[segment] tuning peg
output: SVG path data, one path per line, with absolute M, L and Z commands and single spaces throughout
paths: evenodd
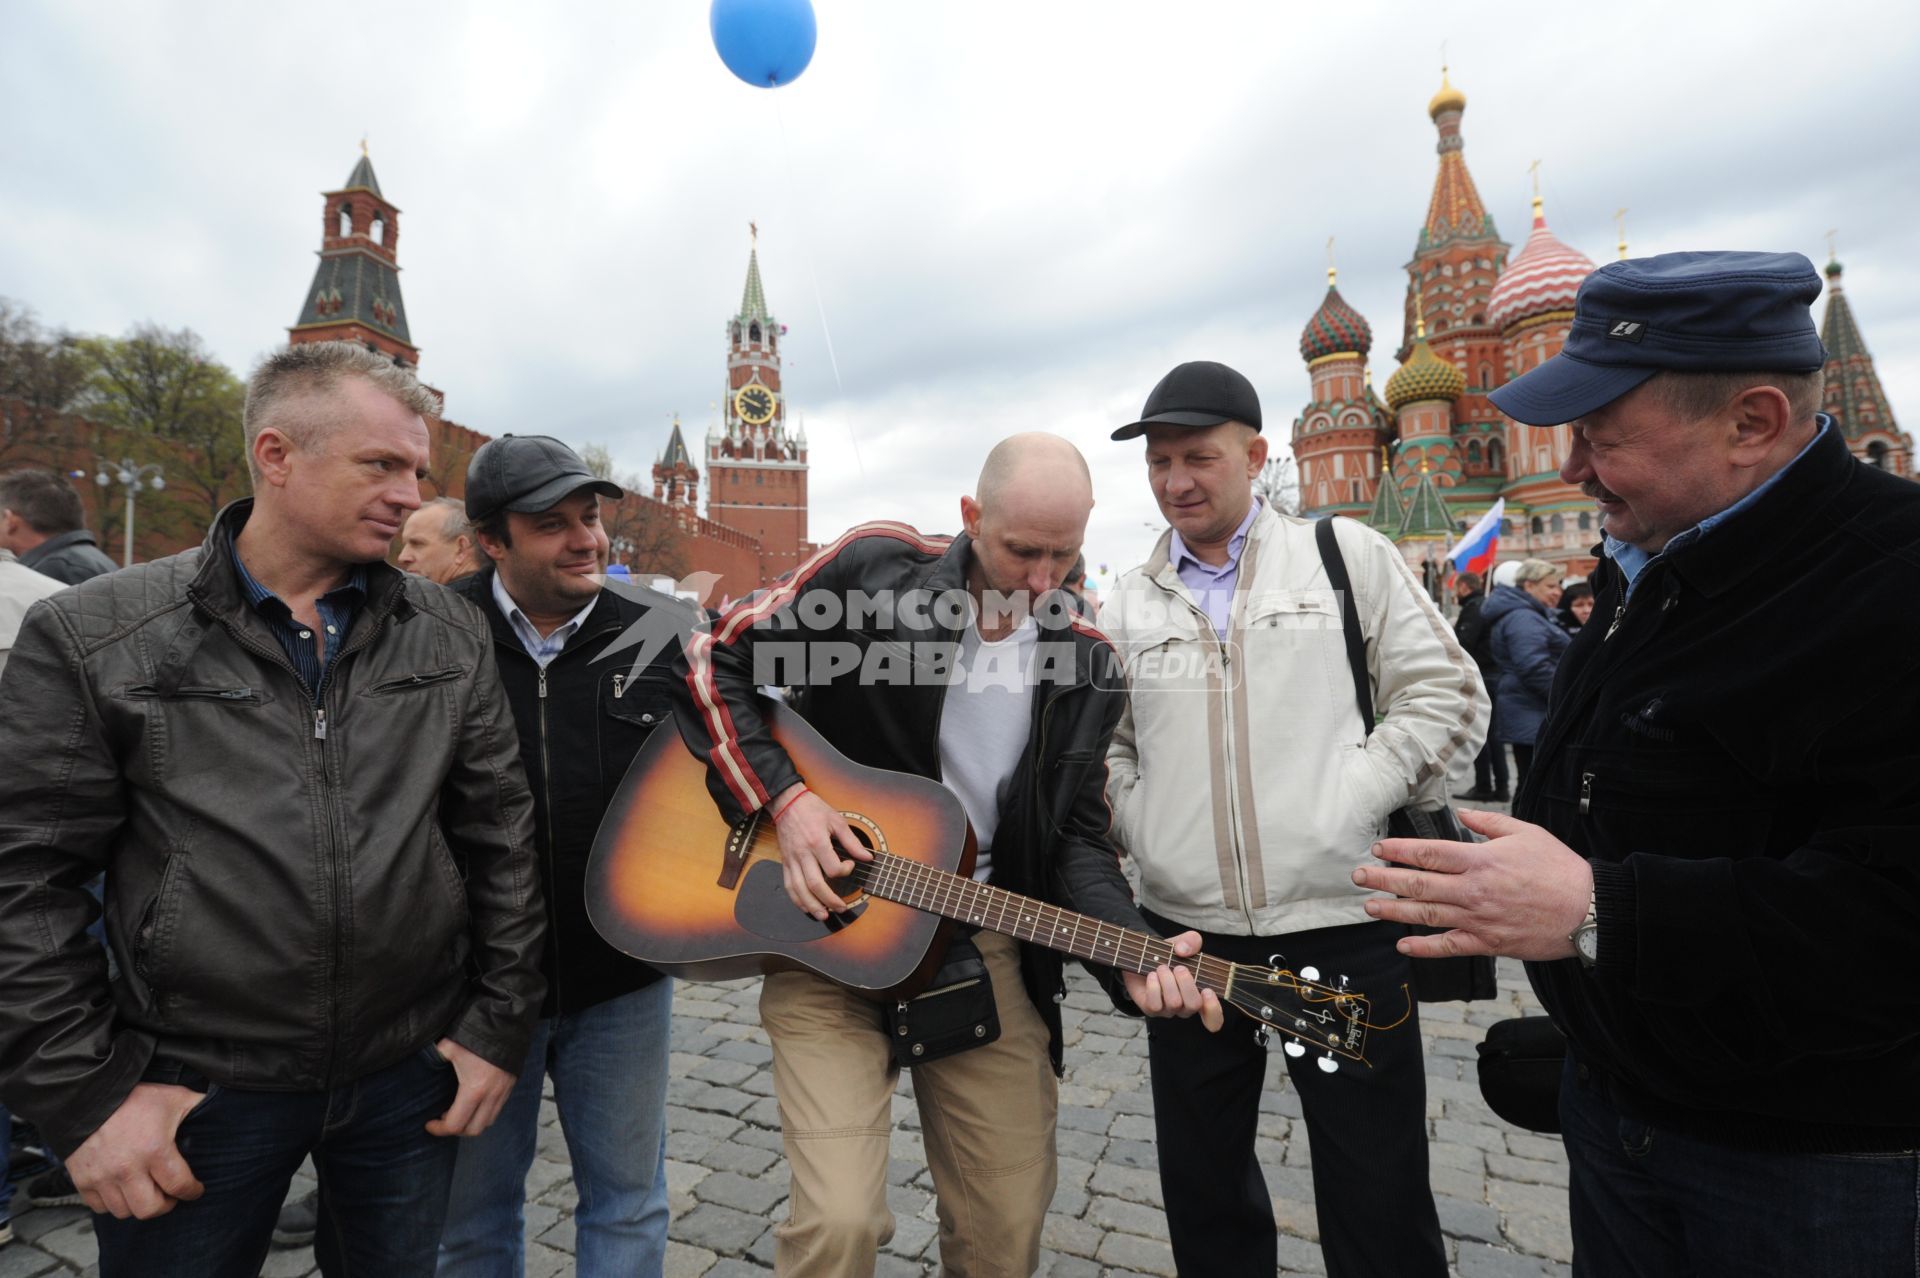
M 1330 1074 L 1337 1071 L 1338 1063 L 1333 1054 L 1329 1053 L 1318 1059 L 1316 1063 L 1322 1072 Z
M 1319 978 L 1318 968 L 1311 966 L 1300 968 L 1299 974 L 1302 979 L 1311 982 L 1317 982 Z
M 1284 1051 L 1289 1056 L 1298 1058 L 1305 1055 L 1305 1049 L 1303 1045 L 1296 1041 L 1289 1039 L 1284 1044 Z

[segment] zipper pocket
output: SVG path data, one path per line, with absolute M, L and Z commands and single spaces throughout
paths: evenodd
M 896 1014 L 904 1015 L 910 1011 L 912 1003 L 932 999 L 961 990 L 978 986 L 983 983 L 984 977 L 975 977 L 961 980 L 944 986 L 928 989 L 915 996 L 910 1000 L 896 1000 Z
M 417 673 L 379 683 L 368 689 L 365 695 L 378 696 L 440 684 L 456 679 L 465 673 L 465 668 L 456 666 L 434 671 Z
M 208 686 L 183 686 L 166 693 L 153 684 L 139 684 L 130 686 L 121 691 L 120 695 L 132 699 L 204 699 L 231 702 L 258 703 L 260 699 L 259 693 L 251 687 L 223 688 Z

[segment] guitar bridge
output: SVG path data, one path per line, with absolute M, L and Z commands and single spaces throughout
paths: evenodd
M 723 854 L 723 862 L 716 884 L 723 890 L 732 891 L 736 889 L 742 872 L 747 862 L 755 833 L 761 820 L 762 812 L 756 811 L 732 827 Z

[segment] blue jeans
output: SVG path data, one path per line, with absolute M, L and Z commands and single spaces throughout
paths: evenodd
M 576 1271 L 579 1277 L 658 1275 L 663 1271 L 669 1218 L 664 1162 L 664 1123 L 672 981 L 663 978 L 638 991 L 537 1023 L 527 1062 L 498 1120 L 485 1134 L 461 1143 L 438 1269 L 441 1278 L 520 1278 L 524 1271 L 524 1203 L 526 1179 L 536 1151 L 543 1077 L 550 1074 L 580 1202 L 574 1216 Z
M 1569 1057 L 1562 1081 L 1560 1112 L 1570 1167 L 1570 1196 L 1575 1274 L 1617 1278 L 1737 1275 L 1870 1275 L 1887 1278 L 1920 1274 L 1920 1154 L 1802 1154 L 1745 1150 L 1706 1142 L 1632 1118 L 1617 1107 L 1604 1080 Z
M 321 1188 L 316 1253 L 324 1275 L 420 1278 L 431 1274 L 453 1170 L 456 1141 L 427 1135 L 424 1124 L 445 1112 L 457 1089 L 454 1071 L 430 1044 L 391 1066 L 325 1092 L 267 1092 L 220 1087 L 177 1065 L 156 1061 L 145 1076 L 148 1082 L 177 1083 L 206 1093 L 182 1123 L 175 1139 L 190 1168 L 206 1189 L 202 1197 L 147 1222 L 94 1215 L 103 1278 L 256 1278 L 268 1253 L 275 1221 L 294 1173 L 311 1152 Z

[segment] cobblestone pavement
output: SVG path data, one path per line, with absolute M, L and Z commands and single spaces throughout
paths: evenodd
M 668 1164 L 673 1219 L 667 1273 L 674 1278 L 736 1278 L 771 1272 L 773 1223 L 783 1215 L 787 1187 L 766 1040 L 756 1021 L 757 982 L 679 985 L 673 1019 Z M 1537 1008 L 1518 965 L 1502 962 L 1498 1001 L 1423 1007 L 1432 1179 L 1450 1257 L 1460 1278 L 1505 1278 L 1569 1272 L 1565 1158 L 1558 1142 L 1507 1126 L 1483 1107 L 1475 1079 L 1475 1045 L 1491 1022 Z M 1048 1220 L 1041 1273 L 1066 1278 L 1116 1278 L 1173 1274 L 1155 1161 L 1145 1038 L 1140 1022 L 1116 1015 L 1090 978 L 1072 966 L 1065 1016 L 1068 1070 L 1059 1097 L 1059 1185 Z M 1279 1225 L 1280 1274 L 1322 1274 L 1305 1132 L 1276 1049 L 1262 1108 L 1260 1150 Z M 937 1273 L 936 1224 L 908 1075 L 893 1102 L 896 1122 L 888 1195 L 898 1223 L 878 1269 L 883 1277 Z M 549 1100 L 527 1191 L 528 1278 L 572 1274 L 574 1194 L 560 1130 Z M 0 1278 L 96 1273 L 94 1240 L 83 1208 L 30 1208 L 17 1196 L 16 1243 L 0 1250 Z M 275 1251 L 262 1271 L 265 1278 L 292 1278 L 317 1273 L 310 1249 Z M 294 1192 L 312 1187 L 302 1175 Z

